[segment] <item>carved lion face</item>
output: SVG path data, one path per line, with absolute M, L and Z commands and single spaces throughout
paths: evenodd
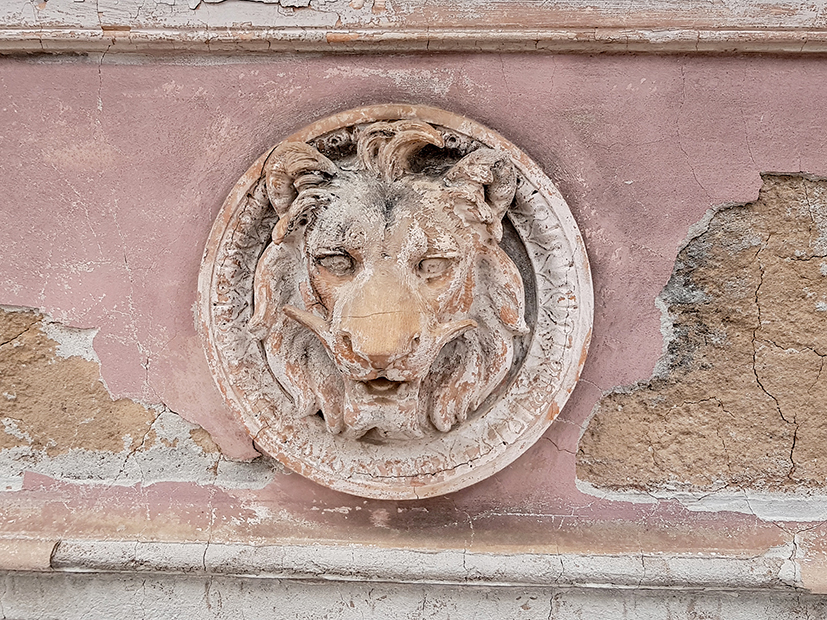
M 427 124 L 402 121 L 369 125 L 359 136 L 357 157 L 340 167 L 306 144 L 287 143 L 274 152 L 265 167 L 266 193 L 280 217 L 270 244 L 259 262 L 255 277 L 255 313 L 249 329 L 262 340 L 273 375 L 295 402 L 300 416 L 321 413 L 330 432 L 375 439 L 422 437 L 426 432 L 447 431 L 467 417 L 503 380 L 512 363 L 514 335 L 525 331 L 523 285 L 517 268 L 498 245 L 502 235 L 501 220 L 515 193 L 515 172 L 508 158 L 494 150 L 481 147 L 440 173 L 411 172 L 408 160 L 424 145 L 442 146 L 440 133 Z

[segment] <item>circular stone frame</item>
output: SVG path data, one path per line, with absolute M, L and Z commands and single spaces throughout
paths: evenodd
M 583 240 L 568 206 L 554 184 L 528 156 L 497 133 L 465 117 L 432 107 L 388 104 L 348 110 L 317 121 L 283 140 L 309 143 L 343 128 L 380 121 L 417 120 L 457 133 L 509 155 L 518 173 L 518 189 L 507 216 L 524 248 L 535 282 L 527 288 L 527 306 L 536 308 L 525 351 L 512 370 L 510 381 L 465 421 L 448 432 L 405 441 L 376 444 L 332 435 L 318 416 L 299 418 L 293 414 L 291 401 L 272 374 L 259 341 L 246 329 L 253 312 L 253 280 L 258 259 L 270 240 L 277 216 L 267 201 L 255 192 L 269 151 L 261 156 L 238 181 L 226 200 L 212 228 L 199 274 L 199 321 L 208 361 L 216 382 L 232 411 L 244 424 L 259 450 L 283 463 L 288 468 L 324 486 L 358 496 L 385 499 L 419 499 L 455 491 L 485 479 L 511 463 L 537 441 L 558 414 L 574 388 L 586 358 L 592 327 L 593 293 L 589 266 Z

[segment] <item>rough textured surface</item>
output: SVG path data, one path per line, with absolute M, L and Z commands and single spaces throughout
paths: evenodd
M 209 372 L 193 321 L 193 305 L 199 265 L 212 222 L 225 197 L 256 156 L 301 127 L 340 110 L 376 102 L 415 101 L 475 117 L 521 146 L 559 186 L 585 237 L 595 281 L 595 331 L 581 381 L 543 439 L 498 475 L 440 501 L 418 503 L 421 513 L 378 506 L 358 512 L 362 500 L 328 492 L 296 476 L 261 469 L 260 458 L 249 464 L 220 460 L 217 474 L 233 469 L 236 481 L 263 490 L 245 495 L 237 490 L 220 526 L 231 521 L 240 501 L 279 517 L 280 533 L 325 532 L 336 538 L 432 540 L 431 523 L 467 542 L 472 526 L 477 543 L 491 514 L 515 540 L 544 541 L 531 515 L 569 515 L 576 519 L 680 519 L 684 529 L 707 521 L 679 511 L 669 502 L 642 504 L 595 499 L 575 487 L 575 453 L 583 425 L 603 391 L 649 377 L 661 351 L 660 314 L 652 302 L 671 275 L 677 250 L 691 226 L 714 204 L 750 202 L 758 196 L 760 170 L 803 170 L 827 176 L 826 63 L 816 59 L 678 57 L 494 55 L 286 57 L 221 61 L 124 58 L 110 53 L 100 63 L 81 58 L 57 62 L 0 59 L 0 116 L 3 216 L 17 225 L 0 227 L 2 303 L 39 308 L 65 325 L 99 329 L 93 343 L 109 393 L 172 410 L 160 418 L 180 450 L 158 461 L 141 459 L 164 446 L 156 441 L 147 452 L 95 453 L 96 458 L 30 462 L 2 450 L 3 469 L 20 489 L 2 498 L 4 506 L 22 506 L 7 530 L 37 525 L 54 530 L 38 502 L 59 499 L 77 508 L 71 527 L 83 528 L 87 514 L 122 516 L 124 502 L 142 506 L 132 531 L 164 536 L 168 520 L 139 521 L 148 505 L 211 501 L 208 490 L 192 487 L 210 482 L 215 459 L 204 460 L 183 419 L 205 428 L 227 457 L 256 457 L 246 432 L 224 404 Z M 755 525 L 749 509 L 741 519 L 717 507 L 719 533 Z M 134 485 L 165 479 L 170 487 L 107 488 L 107 479 Z M 802 512 L 793 508 L 772 518 L 800 519 Z M 93 536 L 107 531 L 105 519 L 85 532 Z M 191 517 L 187 532 L 210 525 Z M 259 535 L 267 535 L 266 527 L 241 522 Z
M 10 312 L 0 309 L 0 418 L 4 432 L 0 433 L 0 450 L 13 447 L 29 447 L 33 453 L 44 453 L 51 458 L 78 448 L 90 450 L 117 452 L 149 447 L 154 439 L 148 436 L 156 413 L 125 397 L 113 401 L 100 379 L 99 365 L 75 355 L 65 358 L 58 354 L 59 344 L 47 336 L 42 316 L 34 312 Z
M 408 620 L 657 620 L 813 620 L 827 617 L 827 603 L 821 598 L 798 593 L 751 591 L 739 593 L 607 590 L 596 588 L 561 589 L 549 587 L 522 588 L 397 584 L 377 582 L 334 583 L 189 575 L 121 574 L 116 573 L 39 575 L 19 573 L 0 576 L 0 612 L 16 620 L 39 620 L 58 617 L 62 620 L 119 619 L 290 620 L 348 620 L 404 618 Z
M 767 498 L 775 512 L 764 521 L 749 501 L 695 513 L 672 499 L 633 502 L 584 494 L 575 485 L 575 455 L 582 428 L 603 391 L 650 377 L 661 350 L 660 314 L 652 303 L 672 273 L 676 254 L 689 229 L 714 204 L 754 202 L 761 186 L 759 170 L 799 171 L 827 176 L 827 64 L 820 58 L 500 55 L 271 56 L 255 58 L 126 57 L 108 52 L 103 58 L 0 59 L 0 209 L 8 226 L 0 226 L 0 303 L 39 308 L 65 325 L 99 329 L 93 341 L 104 381 L 114 397 L 135 399 L 160 409 L 148 450 L 91 451 L 27 458 L 25 445 L 0 450 L 0 476 L 11 480 L 0 496 L 0 534 L 17 552 L 10 567 L 46 567 L 50 542 L 121 543 L 137 555 L 133 564 L 126 553 L 120 570 L 169 570 L 211 562 L 225 545 L 254 556 L 267 546 L 277 567 L 290 544 L 305 547 L 294 559 L 295 574 L 378 575 L 401 563 L 409 574 L 422 569 L 420 562 L 391 562 L 373 551 L 406 549 L 435 557 L 420 579 L 438 583 L 448 572 L 502 579 L 495 565 L 482 572 L 476 563 L 480 555 L 529 556 L 515 568 L 551 579 L 563 553 L 583 581 L 600 576 L 602 586 L 628 587 L 677 574 L 698 585 L 697 574 L 661 558 L 691 558 L 732 588 L 753 587 L 719 568 L 742 558 L 759 576 L 811 591 L 827 591 L 827 526 L 813 508 L 819 498 L 802 496 L 796 505 Z M 302 126 L 344 109 L 391 101 L 431 105 L 475 118 L 519 144 L 558 185 L 585 236 L 595 281 L 595 329 L 583 378 L 544 437 L 511 465 L 479 484 L 435 499 L 402 501 L 372 500 L 345 495 L 254 461 L 233 463 L 193 441 L 207 439 L 190 421 L 203 426 L 225 455 L 255 457 L 248 438 L 215 389 L 194 327 L 193 306 L 199 264 L 212 222 L 231 188 L 258 155 Z M 140 618 L 140 603 L 208 617 L 204 578 L 198 574 L 195 588 L 163 600 L 154 589 L 179 578 L 168 575 L 131 591 Z M 52 574 L 20 591 L 20 604 L 69 605 L 93 618 L 93 591 L 63 583 L 59 601 L 46 596 Z M 661 619 L 741 612 L 731 597 L 704 599 L 712 608 L 679 596 L 660 599 L 650 607 Z M 571 600 L 571 616 L 618 618 L 623 612 L 593 592 Z M 489 590 L 466 588 L 464 610 L 487 604 Z M 160 541 L 187 547 L 168 556 L 142 545 Z M 773 605 L 787 594 L 777 591 L 766 604 L 780 618 L 794 615 Z M 116 604 L 109 581 L 99 617 Z M 245 613 L 272 612 L 273 607 L 246 601 Z M 354 584 L 341 588 L 328 584 L 337 593 L 362 590 Z M 224 2 L 214 7 L 272 5 Z M 93 583 L 87 572 L 72 583 Z M 759 619 L 762 607 L 743 608 Z M 514 616 L 493 607 L 492 617 Z M 221 595 L 240 600 L 229 587 Z
M 719 556 L 703 553 L 582 554 L 521 552 L 475 552 L 464 548 L 414 549 L 313 544 L 255 545 L 248 544 L 81 541 L 63 540 L 45 554 L 26 540 L 5 546 L 7 550 L 31 557 L 46 556 L 46 565 L 57 571 L 119 571 L 125 568 L 227 576 L 255 575 L 264 578 L 326 579 L 334 582 L 354 579 L 418 584 L 438 582 L 445 585 L 552 586 L 558 587 L 599 586 L 651 588 L 739 589 L 762 588 L 783 592 L 800 585 L 800 566 L 792 544 L 766 551 L 763 555 Z
M 798 176 L 766 176 L 758 202 L 716 210 L 679 254 L 672 277 L 659 298 L 665 309 L 666 349 L 658 377 L 603 397 L 580 443 L 577 476 L 597 486 L 613 489 L 716 489 L 724 487 L 775 490 L 823 489 L 827 475 L 827 418 L 827 372 L 824 367 L 827 356 L 827 182 Z
M 223 457 L 207 431 L 186 422 L 163 405 L 148 407 L 127 398 L 112 399 L 100 377 L 100 366 L 90 343 L 95 331 L 67 328 L 35 311 L 0 308 L 0 465 L 0 488 L 20 489 L 25 476 L 38 473 L 72 481 L 128 485 L 139 482 L 145 485 L 160 481 L 181 480 L 248 486 L 264 486 L 270 479 L 273 470 L 269 464 L 259 463 L 234 473 L 234 465 Z
M 827 175 L 827 125 L 820 102 L 827 97 L 827 64 L 810 59 L 599 57 L 547 56 L 273 57 L 266 62 L 235 61 L 222 64 L 129 60 L 110 54 L 101 63 L 78 60 L 55 63 L 0 59 L 1 135 L 16 137 L 2 142 L 4 214 L 18 225 L 0 228 L 0 279 L 7 282 L 0 303 L 41 308 L 66 325 L 100 328 L 94 342 L 105 382 L 113 396 L 161 404 L 205 428 L 228 457 L 256 457 L 244 430 L 228 411 L 212 381 L 193 324 L 192 304 L 199 264 L 212 220 L 235 182 L 257 155 L 305 124 L 363 103 L 412 100 L 463 113 L 497 130 L 528 152 L 560 187 L 585 235 L 596 286 L 595 331 L 583 379 L 547 437 L 505 480 L 515 503 L 560 497 L 564 506 L 591 504 L 574 489 L 573 468 L 579 428 L 602 391 L 649 377 L 662 347 L 659 314 L 652 302 L 671 274 L 676 250 L 689 228 L 712 204 L 753 201 L 760 186 L 759 170 L 803 170 Z M 545 484 L 531 484 L 535 465 Z

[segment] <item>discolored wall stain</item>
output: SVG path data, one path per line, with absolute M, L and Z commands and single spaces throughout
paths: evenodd
M 678 254 L 672 276 L 658 299 L 664 310 L 665 352 L 653 379 L 603 395 L 578 446 L 577 477 L 595 486 L 612 490 L 712 490 L 728 486 L 770 491 L 787 491 L 825 486 L 827 475 L 827 368 L 827 181 L 800 176 L 766 175 L 757 202 L 717 209 L 696 227 L 696 233 Z
M 32 311 L 0 311 L 0 424 L 0 449 L 25 446 L 52 457 L 77 449 L 116 452 L 149 447 L 151 426 L 157 415 L 140 404 L 128 399 L 113 400 L 101 381 L 99 364 L 77 356 L 62 357 L 59 353 L 59 343 L 47 336 L 44 316 Z

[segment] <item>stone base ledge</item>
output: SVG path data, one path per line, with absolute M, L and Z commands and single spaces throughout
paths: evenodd
M 706 553 L 675 555 L 660 554 L 600 555 L 517 552 L 478 552 L 460 549 L 430 550 L 311 544 L 267 545 L 115 541 L 47 541 L 20 539 L 0 540 L 0 571 L 94 572 L 113 572 L 250 576 L 273 579 L 382 582 L 416 584 L 463 585 L 471 584 L 502 587 L 539 587 L 630 588 L 733 591 L 761 589 L 802 592 L 799 563 L 791 558 L 794 549 L 778 549 L 757 557 L 724 556 Z
M 646 620 L 809 620 L 827 617 L 826 597 L 770 589 L 730 592 L 712 591 L 654 590 L 642 588 L 512 587 L 493 588 L 480 585 L 401 584 L 354 581 L 294 580 L 196 574 L 120 573 L 47 573 L 19 572 L 0 574 L 0 612 L 6 618 L 17 620 L 42 620 L 49 617 L 64 620 L 143 620 L 150 617 L 154 620 L 360 620 L 369 619 L 444 620 L 479 620 L 484 619 L 559 620 L 607 619 Z

